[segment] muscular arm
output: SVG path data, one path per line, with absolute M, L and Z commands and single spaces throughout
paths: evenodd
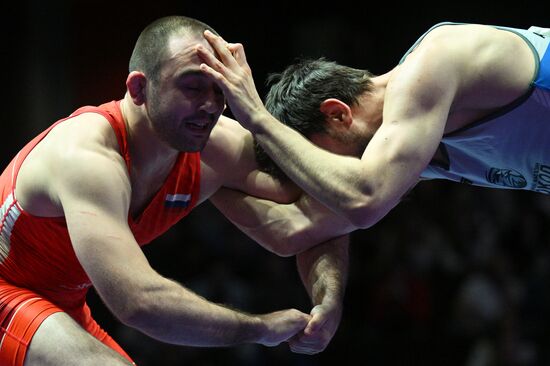
M 347 277 L 348 265 L 347 251 L 348 243 L 347 237 L 331 239 L 338 235 L 346 234 L 356 229 L 349 221 L 333 212 L 307 195 L 302 194 L 297 201 L 284 204 L 256 197 L 243 192 L 271 197 L 276 200 L 281 200 L 281 183 L 268 176 L 258 179 L 257 171 L 252 156 L 246 154 L 247 149 L 243 147 L 240 161 L 241 165 L 248 166 L 250 170 L 245 169 L 244 177 L 234 179 L 235 169 L 223 175 L 228 180 L 225 184 L 235 189 L 222 187 L 211 198 L 212 203 L 231 221 L 245 233 L 270 251 L 282 256 L 297 255 L 298 268 L 305 287 L 312 300 L 311 319 L 307 327 L 290 341 L 291 349 L 295 352 L 311 354 L 324 350 L 336 332 L 340 321 L 343 304 L 342 300 Z M 237 143 L 244 141 L 251 136 L 247 133 L 244 139 L 237 139 Z M 223 146 L 227 149 L 231 144 L 229 140 Z M 216 156 L 220 157 L 223 150 L 219 150 Z M 285 201 L 285 194 L 281 201 Z
M 258 171 L 253 152 L 251 134 L 234 121 L 224 118 L 212 134 L 206 150 L 202 156 L 203 162 L 203 179 L 205 186 L 201 191 L 206 196 L 215 189 L 218 189 L 210 198 L 212 203 L 231 221 L 245 233 L 268 250 L 282 256 L 290 256 L 298 253 L 297 262 L 303 283 L 312 299 L 311 319 L 306 329 L 290 341 L 291 349 L 295 352 L 311 354 L 322 351 L 327 345 L 337 330 L 342 312 L 342 300 L 347 274 L 347 241 L 341 238 L 330 239 L 344 234 L 356 229 L 349 221 L 333 212 L 307 195 L 302 194 L 298 200 L 294 199 L 301 193 L 264 173 Z
M 290 181 L 281 181 L 259 170 L 254 153 L 252 135 L 237 122 L 226 117 L 222 117 L 213 131 L 206 147 L 201 156 L 202 167 L 201 188 L 201 199 L 210 198 L 211 202 L 233 223 L 250 237 L 272 252 L 284 256 L 293 255 L 336 236 L 342 235 L 356 229 L 348 220 L 337 215 L 299 189 Z
M 221 62 L 202 50 L 201 55 L 209 66 L 203 65 L 202 70 L 213 78 L 224 91 L 232 111 L 240 122 L 252 132 L 270 156 L 278 163 L 288 176 L 306 192 L 338 214 L 346 218 L 357 227 L 370 227 L 390 211 L 407 191 L 416 183 L 421 172 L 433 155 L 442 136 L 447 116 L 458 86 L 459 80 L 453 62 L 434 57 L 429 50 L 417 50 L 400 70 L 388 87 L 384 107 L 384 121 L 360 159 L 334 154 L 317 147 L 297 132 L 278 121 L 266 111 L 257 93 L 242 46 L 234 48 L 231 53 L 221 38 L 207 35 L 208 39 L 221 57 Z
M 201 153 L 201 182 L 200 197 L 201 201 L 211 198 L 220 188 L 224 187 L 244 192 L 252 196 L 268 199 L 275 202 L 286 203 L 297 201 L 302 191 L 290 181 L 284 183 L 259 170 L 255 157 L 252 134 L 241 126 L 238 122 L 222 115 L 211 134 L 205 149 Z
M 332 238 L 352 231 L 356 228 L 344 218 L 335 214 L 324 206 L 307 195 L 302 195 L 297 202 L 286 204 L 281 204 L 265 199 L 261 199 L 232 189 L 222 188 L 211 198 L 212 203 L 233 223 L 249 236 L 269 251 L 281 256 L 289 256 L 294 255 Z
M 323 351 L 334 335 L 339 325 L 342 312 L 344 293 L 348 270 L 348 236 L 330 239 L 341 232 L 346 233 L 353 229 L 351 224 L 322 205 L 305 195 L 296 203 L 284 205 L 246 195 L 240 192 L 224 188 L 217 192 L 212 198 L 212 203 L 243 231 L 267 249 L 279 255 L 286 256 L 296 254 L 298 269 L 303 283 L 312 301 L 313 307 L 311 311 L 312 318 L 303 332 L 291 340 L 290 347 L 295 352 L 311 354 Z
M 272 252 L 285 256 L 293 255 L 333 237 L 347 233 L 355 229 L 345 218 L 338 216 L 321 204 L 299 190 L 290 182 L 282 182 L 259 170 L 254 156 L 252 135 L 234 120 L 222 117 L 212 133 L 206 148 L 201 156 L 202 164 L 201 194 L 203 199 L 208 198 L 231 221 L 246 234 Z
M 333 304 L 340 303 L 343 298 L 347 281 L 347 270 L 349 262 L 349 236 L 345 235 L 337 238 L 332 239 L 313 248 L 297 255 L 297 262 L 299 273 L 314 306 L 319 304 L 328 302 Z
M 291 349 L 295 352 L 311 354 L 323 351 L 332 339 L 337 330 L 341 319 L 343 308 L 343 301 L 347 279 L 349 260 L 349 236 L 346 235 L 326 242 L 301 253 L 297 255 L 298 270 L 303 283 L 312 301 L 313 307 L 311 311 L 312 318 L 303 332 L 299 333 L 290 343 Z
M 121 157 L 100 146 L 89 148 L 75 148 L 55 162 L 55 189 L 64 212 L 75 253 L 99 294 L 107 306 L 121 321 L 159 340 L 170 343 L 200 346 L 221 346 L 247 342 L 255 342 L 268 345 L 278 343 L 285 339 L 282 333 L 288 331 L 287 338 L 306 324 L 308 318 L 296 311 L 280 312 L 279 317 L 268 315 L 256 316 L 238 312 L 210 302 L 173 281 L 163 277 L 153 270 L 136 242 L 128 226 L 127 221 L 131 193 L 129 179 Z M 283 325 L 286 330 L 273 339 L 273 326 Z

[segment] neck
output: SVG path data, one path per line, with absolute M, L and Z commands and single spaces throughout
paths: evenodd
M 364 107 L 367 123 L 372 126 L 376 130 L 382 124 L 383 114 L 384 100 L 387 86 L 393 70 L 389 72 L 372 78 L 373 88 L 370 92 L 363 95 L 360 102 Z
M 127 92 L 121 103 L 121 111 L 126 125 L 128 145 L 133 167 L 137 170 L 148 172 L 161 171 L 172 166 L 179 152 L 169 146 L 160 139 L 153 129 L 150 121 L 143 105 L 139 106 L 135 105 Z

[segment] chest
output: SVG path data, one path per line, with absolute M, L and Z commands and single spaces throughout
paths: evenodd
M 168 173 L 160 172 L 152 176 L 145 176 L 137 174 L 133 175 L 132 198 L 129 215 L 129 224 L 138 244 L 144 245 L 168 230 L 173 225 L 188 214 L 198 202 L 201 177 L 200 164 L 200 156 L 196 154 L 181 154 L 172 169 Z
M 145 169 L 139 166 L 134 166 L 130 172 L 132 192 L 131 197 L 131 201 L 129 210 L 132 218 L 137 218 L 147 207 L 163 187 L 167 184 L 173 169 L 174 163 L 165 166 L 154 168 Z
M 168 221 L 176 220 L 189 211 L 196 205 L 199 199 L 201 176 L 200 153 L 184 153 L 178 155 L 175 161 L 167 166 L 157 165 L 155 170 L 143 170 L 138 166 L 130 168 L 130 176 L 132 192 L 129 208 L 130 220 L 143 226 L 146 221 L 159 222 L 169 217 Z

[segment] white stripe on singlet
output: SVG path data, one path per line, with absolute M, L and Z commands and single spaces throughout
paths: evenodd
M 1 352 L 3 344 L 4 339 L 6 335 L 9 331 L 9 329 L 19 310 L 29 302 L 33 300 L 38 300 L 41 298 L 37 297 L 32 298 L 28 299 L 27 300 L 20 304 L 18 306 L 13 314 L 7 327 L 5 328 L 4 333 L 1 340 L 0 341 L 0 352 Z

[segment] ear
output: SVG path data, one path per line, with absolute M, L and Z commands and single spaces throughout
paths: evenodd
M 145 75 L 141 72 L 136 71 L 132 71 L 128 76 L 126 82 L 127 89 L 134 103 L 139 106 L 145 103 L 146 99 L 145 92 L 145 88 L 147 81 Z
M 350 127 L 353 118 L 351 109 L 346 103 L 334 98 L 330 98 L 323 101 L 320 106 L 320 110 L 325 116 L 325 122 L 326 122 L 332 125 L 336 124 L 338 126 L 342 125 L 345 127 Z

